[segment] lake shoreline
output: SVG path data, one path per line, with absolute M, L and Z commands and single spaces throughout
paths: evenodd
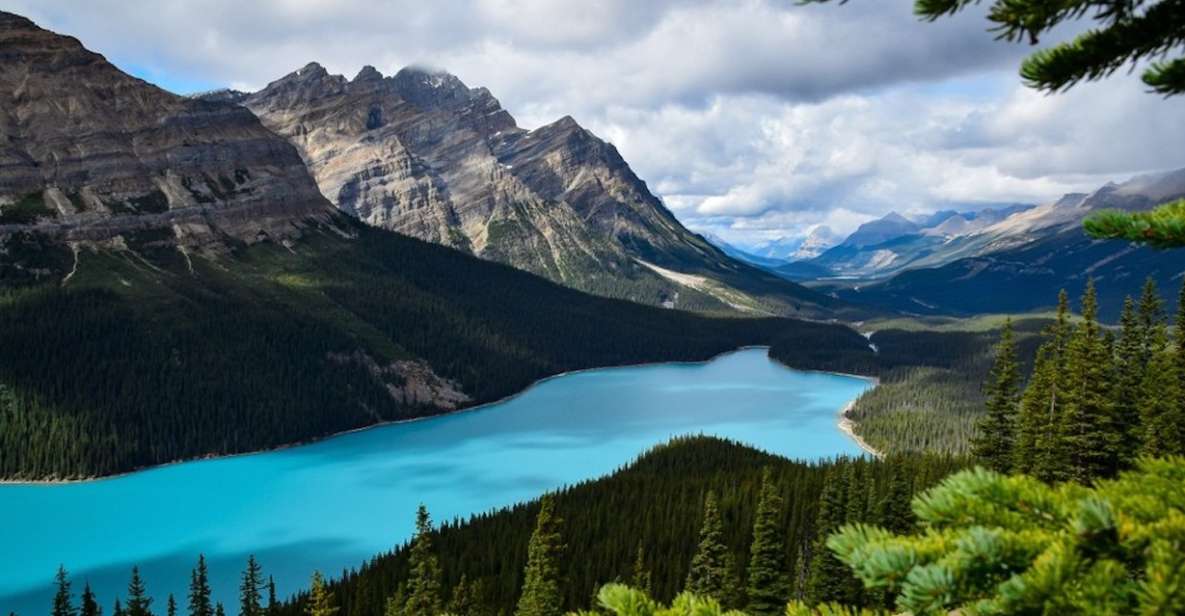
M 494 405 L 505 403 L 523 395 L 532 389 L 550 380 L 592 371 L 665 365 L 704 365 L 727 355 L 748 350 L 769 349 L 770 345 L 746 345 L 718 353 L 704 360 L 662 361 L 594 367 L 566 371 L 546 376 L 532 382 L 521 390 L 496 400 L 475 405 L 411 418 L 380 422 L 274 447 L 227 454 L 210 454 L 141 467 L 114 474 L 68 479 L 0 479 L 0 486 L 54 486 L 93 483 L 121 478 L 135 474 L 194 462 L 229 459 L 270 453 L 318 443 L 368 430 L 478 411 Z M 870 380 L 876 383 L 877 379 L 865 376 L 815 370 L 802 370 L 802 372 L 817 372 Z M 770 356 L 772 361 L 785 368 L 793 369 Z

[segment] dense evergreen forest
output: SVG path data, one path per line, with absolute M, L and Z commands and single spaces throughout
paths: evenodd
M 940 329 L 905 329 L 897 326 L 872 332 L 868 340 L 877 350 L 836 346 L 809 352 L 809 341 L 794 341 L 794 333 L 788 334 L 771 347 L 771 356 L 792 367 L 831 370 L 878 377 L 879 385 L 861 395 L 847 414 L 856 424 L 855 431 L 872 447 L 881 452 L 943 452 L 962 455 L 969 453 L 979 417 L 985 412 L 982 387 L 992 363 L 993 346 L 999 335 L 999 326 L 994 323 L 989 327 L 948 327 Z M 1015 323 L 1018 361 L 1030 366 L 1040 342 L 1039 334 L 1049 324 L 1047 319 L 1027 318 Z
M 733 443 L 707 437 L 686 437 L 661 445 L 611 476 L 577 485 L 536 501 L 428 529 L 409 544 L 325 583 L 325 590 L 341 616 L 373 616 L 438 613 L 406 607 L 426 587 L 440 609 L 473 616 L 517 613 L 534 552 L 551 554 L 551 568 L 559 582 L 558 610 L 586 608 L 601 585 L 616 580 L 642 584 L 658 597 L 669 599 L 685 587 L 701 544 L 701 529 L 705 524 L 705 499 L 713 498 L 718 518 L 720 552 L 731 564 L 725 578 L 738 590 L 727 602 L 743 608 L 752 598 L 744 589 L 753 573 L 750 563 L 756 522 L 764 517 L 777 532 L 777 541 L 763 541 L 786 574 L 787 584 L 776 600 L 783 606 L 791 597 L 879 601 L 879 597 L 865 593 L 855 578 L 821 545 L 822 537 L 845 522 L 864 521 L 901 529 L 910 527 L 909 499 L 915 491 L 927 488 L 965 464 L 962 458 L 910 454 L 886 459 L 856 458 L 809 464 L 794 462 Z M 315 598 L 306 592 L 263 613 L 287 616 L 309 613 Z M 555 549 L 531 548 L 542 508 L 548 507 Z M 769 491 L 779 496 L 779 506 L 761 508 L 763 479 L 767 472 Z M 267 562 L 263 574 L 245 572 L 246 586 L 265 588 Z M 435 582 L 420 584 L 425 571 L 439 571 Z M 191 609 L 191 616 L 211 616 Z
M 782 319 L 712 318 L 585 295 L 508 267 L 468 257 L 454 250 L 348 222 L 357 237 L 346 240 L 330 230 L 315 231 L 291 248 L 264 242 L 215 259 L 183 254 L 156 231 L 129 236 L 127 250 L 80 251 L 70 279 L 29 279 L 27 269 L 0 271 L 0 479 L 64 478 L 103 475 L 180 459 L 269 448 L 371 424 L 441 412 L 436 406 L 405 401 L 389 391 L 406 384 L 396 362 L 420 359 L 468 396 L 467 405 L 491 401 L 519 391 L 541 377 L 575 369 L 655 361 L 702 360 L 743 345 L 767 344 L 787 334 L 825 346 L 860 348 L 864 340 L 846 327 Z M 52 258 L 55 247 L 33 244 L 25 247 L 40 260 Z

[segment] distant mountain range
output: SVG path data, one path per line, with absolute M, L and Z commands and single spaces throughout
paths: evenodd
M 324 195 L 340 209 L 368 223 L 523 269 L 579 290 L 656 305 L 705 311 L 824 317 L 843 309 L 839 302 L 736 259 L 685 228 L 646 187 L 612 145 L 598 138 L 568 116 L 534 130 L 522 129 L 486 88 L 470 88 L 449 73 L 408 67 L 387 78 L 368 65 L 352 79 L 330 73 L 313 62 L 254 93 L 223 91 L 202 95 L 203 101 L 242 104 L 297 148 Z
M 851 268 L 845 271 L 864 274 L 895 272 L 887 280 L 826 287 L 840 297 L 905 312 L 927 314 L 961 314 L 1029 311 L 1053 305 L 1061 287 L 1077 297 L 1091 277 L 1099 287 L 1103 317 L 1116 318 L 1125 294 L 1136 294 L 1147 276 L 1157 281 L 1165 298 L 1174 298 L 1185 274 L 1185 251 L 1161 251 L 1117 241 L 1094 241 L 1084 234 L 1081 221 L 1091 213 L 1102 209 L 1145 210 L 1169 200 L 1185 197 L 1185 169 L 1172 172 L 1139 176 L 1121 184 L 1110 183 L 1089 194 L 1068 194 L 1056 201 L 1035 207 L 1014 208 L 971 219 L 961 216 L 947 216 L 937 224 L 865 248 L 863 253 L 881 261 L 878 267 Z M 839 264 L 860 262 L 857 253 L 840 255 L 837 248 L 810 262 L 842 270 Z
M 809 260 L 811 264 L 828 272 L 827 276 L 864 279 L 883 278 L 906 269 L 936 265 L 956 257 L 962 238 L 970 237 L 1011 216 L 1032 208 L 1026 204 L 963 212 L 949 210 L 941 211 L 917 220 L 912 220 L 894 212 L 882 218 L 863 224 L 845 240 Z

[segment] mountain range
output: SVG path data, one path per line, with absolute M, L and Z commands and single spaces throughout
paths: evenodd
M 1185 169 L 1139 176 L 1120 184 L 1109 183 L 1088 194 L 1074 193 L 1035 207 L 1015 208 L 968 220 L 948 215 L 936 226 L 914 231 L 864 249 L 875 255 L 890 255 L 888 265 L 875 270 L 892 275 L 879 281 L 824 285 L 831 292 L 847 300 L 867 302 L 885 309 L 924 314 L 969 314 L 991 312 L 1023 312 L 1052 306 L 1058 290 L 1064 288 L 1075 297 L 1092 278 L 1099 289 L 1102 316 L 1111 320 L 1117 316 L 1125 295 L 1136 295 L 1146 277 L 1156 281 L 1165 297 L 1173 297 L 1185 271 L 1185 255 L 1178 251 L 1159 251 L 1123 242 L 1092 240 L 1082 231 L 1082 221 L 1091 213 L 1106 209 L 1138 211 L 1185 196 Z M 838 263 L 837 248 L 811 262 L 826 265 Z M 898 259 L 907 262 L 908 266 L 895 266 Z
M 340 209 L 367 223 L 517 267 L 583 291 L 662 306 L 705 311 L 827 317 L 842 307 L 838 302 L 731 257 L 685 228 L 636 176 L 614 146 L 600 139 L 568 116 L 533 130 L 522 129 L 486 88 L 471 88 L 449 73 L 409 66 L 388 77 L 367 65 L 351 80 L 312 62 L 253 93 L 222 91 L 201 96 L 202 101 L 243 105 L 296 147 L 324 195 Z
M 182 459 L 275 447 L 382 422 L 444 412 L 507 396 L 548 375 L 588 367 L 671 360 L 701 360 L 742 345 L 772 343 L 788 335 L 819 347 L 863 345 L 863 339 L 848 327 L 779 318 L 714 318 L 583 293 L 500 263 L 367 224 L 326 200 L 298 149 L 233 100 L 180 97 L 127 75 L 75 39 L 46 31 L 23 17 L 0 13 L 0 479 L 88 478 Z M 802 289 L 708 249 L 720 267 L 771 293 Z M 463 168 L 444 176 L 461 189 Z M 573 183 L 589 193 L 601 182 Z M 423 116 L 425 132 L 440 118 Z M 802 288 L 837 307 L 843 303 Z M 693 237 L 688 251 L 707 242 Z

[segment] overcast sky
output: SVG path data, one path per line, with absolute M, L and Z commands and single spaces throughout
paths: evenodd
M 975 208 L 994 203 L 1039 202 L 1143 172 L 1185 167 L 1185 98 L 1166 99 L 1147 93 L 1136 77 L 1122 72 L 1107 82 L 1079 86 L 1067 94 L 1047 96 L 1023 88 L 1015 71 L 1031 47 L 995 41 L 979 11 L 933 23 L 918 22 L 911 13 L 912 0 L 854 0 L 846 4 L 800 6 L 793 0 L 611 0 L 576 2 L 565 0 L 6 0 L 3 5 L 53 30 L 74 35 L 124 69 L 181 94 L 227 86 L 251 91 L 313 60 L 350 77 L 368 63 L 387 75 L 410 63 L 449 70 L 471 86 L 487 86 L 524 128 L 534 128 L 567 114 L 618 147 L 629 164 L 688 226 L 742 243 L 801 233 L 820 222 L 842 232 L 886 212 L 919 213 L 950 207 Z

